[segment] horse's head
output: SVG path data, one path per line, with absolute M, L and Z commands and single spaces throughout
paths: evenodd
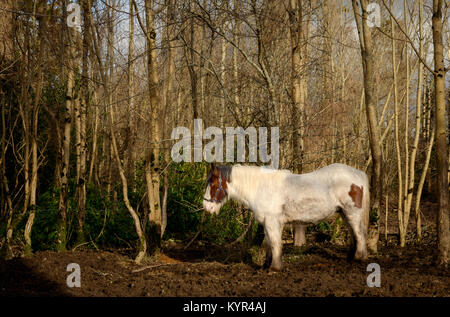
M 218 214 L 221 208 L 228 198 L 228 183 L 230 182 L 231 174 L 231 166 L 217 166 L 213 164 L 212 165 L 207 177 L 207 185 L 205 194 L 203 200 L 203 205 L 204 209 L 212 214 Z

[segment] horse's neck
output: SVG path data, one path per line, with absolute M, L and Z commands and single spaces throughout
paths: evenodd
M 246 204 L 250 205 L 257 195 L 256 190 L 264 179 L 263 173 L 259 169 L 245 166 L 234 166 L 232 172 L 231 183 L 228 184 L 228 190 L 229 198 L 233 199 Z

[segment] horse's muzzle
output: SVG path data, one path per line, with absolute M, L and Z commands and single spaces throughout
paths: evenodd
M 212 214 L 218 214 L 221 206 L 221 204 L 213 201 L 214 200 L 205 200 L 204 198 L 203 203 L 203 208 L 208 212 Z

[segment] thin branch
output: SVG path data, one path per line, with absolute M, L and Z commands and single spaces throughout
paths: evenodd
M 384 7 L 386 8 L 390 15 L 396 23 L 401 32 L 404 34 L 416 55 L 421 62 L 431 73 L 435 74 L 435 71 L 430 68 L 429 66 L 417 50 L 409 36 L 403 29 L 399 22 L 398 21 L 395 16 L 386 4 L 385 1 L 386 0 L 382 0 Z M 444 69 L 444 74 L 447 70 L 448 72 L 448 69 Z

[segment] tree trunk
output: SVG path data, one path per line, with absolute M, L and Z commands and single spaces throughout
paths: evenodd
M 67 32 L 68 36 L 68 42 L 69 49 L 67 57 L 67 70 L 67 83 L 65 103 L 63 141 L 61 145 L 61 152 L 62 164 L 61 185 L 59 203 L 59 213 L 57 235 L 57 248 L 60 252 L 66 249 L 67 221 L 67 199 L 68 185 L 70 152 L 71 134 L 73 113 L 73 109 L 75 101 L 75 68 L 76 64 L 74 58 L 75 54 L 76 30 L 70 27 Z
M 39 64 L 38 69 L 38 74 L 37 83 L 35 89 L 34 102 L 33 102 L 31 126 L 31 153 L 32 157 L 31 166 L 30 199 L 29 204 L 31 208 L 30 213 L 25 226 L 24 236 L 26 243 L 25 250 L 25 254 L 28 255 L 32 253 L 31 236 L 31 232 L 34 221 L 36 210 L 37 187 L 38 171 L 39 164 L 38 163 L 38 146 L 37 142 L 39 113 L 43 82 L 43 75 L 42 64 Z M 36 40 L 36 46 L 38 50 L 38 55 L 37 59 L 38 63 L 42 62 L 44 46 L 42 39 L 45 33 L 46 20 L 47 16 L 40 16 L 39 21 L 39 29 Z M 33 20 L 35 20 L 36 14 L 36 3 L 34 9 Z M 44 13 L 46 5 L 44 3 L 43 7 Z
M 291 48 L 291 66 L 292 72 L 291 85 L 293 104 L 293 118 L 297 119 L 293 128 L 293 143 L 295 156 L 294 161 L 298 162 L 294 167 L 295 173 L 302 173 L 303 166 L 302 166 L 304 150 L 304 126 L 306 79 L 304 73 L 304 68 L 306 56 L 301 52 L 306 53 L 306 52 L 303 34 L 303 17 L 302 2 L 299 0 L 290 0 L 289 5 L 290 36 Z
M 6 173 L 6 153 L 8 145 L 6 139 L 7 132 L 6 131 L 5 113 L 6 103 L 3 90 L 0 87 L 0 94 L 2 131 L 1 142 L 1 155 L 0 159 L 1 177 L 2 182 L 0 188 L 2 188 L 2 204 L 1 209 L 4 205 L 5 210 L 4 214 L 7 215 L 7 219 L 5 241 L 3 245 L 0 250 L 0 258 L 8 258 L 12 257 L 12 252 L 10 247 L 10 243 L 12 239 L 13 229 L 12 223 L 14 212 L 8 181 Z
M 298 163 L 293 166 L 296 173 L 302 173 L 303 166 L 304 142 L 304 125 L 305 103 L 305 94 L 306 86 L 304 73 L 304 69 L 306 54 L 301 54 L 306 52 L 306 43 L 303 43 L 303 13 L 301 0 L 289 0 L 289 16 L 291 51 L 291 73 L 292 71 L 291 85 L 293 104 L 293 118 L 298 119 L 294 123 L 292 137 L 293 152 L 295 156 L 293 160 Z M 305 232 L 306 226 L 298 225 L 294 227 L 294 244 L 299 246 L 305 243 Z
M 397 71 L 395 66 L 396 64 L 396 54 L 395 35 L 394 31 L 395 27 L 394 23 L 394 19 L 391 15 L 391 26 L 392 48 L 393 89 L 394 91 L 394 106 L 395 128 L 395 143 L 397 162 L 398 195 L 397 197 L 398 201 L 397 209 L 398 219 L 398 224 L 400 240 L 400 245 L 404 244 L 404 238 L 406 235 L 404 234 L 403 213 L 403 183 L 401 151 L 400 145 L 399 130 L 400 130 L 399 123 L 399 109 L 398 100 Z M 393 3 L 391 0 L 391 11 Z
M 419 63 L 418 76 L 416 100 L 416 121 L 414 141 L 408 167 L 408 160 L 405 164 L 406 170 L 406 174 L 409 175 L 405 180 L 405 194 L 403 224 L 403 237 L 400 237 L 402 248 L 406 243 L 406 237 L 412 203 L 415 180 L 416 156 L 419 143 L 421 122 L 422 118 L 422 93 L 423 71 L 423 64 Z M 423 25 L 422 21 L 423 5 L 422 0 L 419 0 L 419 34 L 420 38 L 419 43 L 419 54 L 423 57 Z M 405 140 L 409 138 L 409 133 L 407 128 L 405 128 L 406 132 Z M 407 76 L 407 88 L 409 85 L 409 76 Z M 409 154 L 407 149 L 406 153 L 406 157 L 409 158 Z M 420 197 L 420 194 L 416 193 L 416 197 Z M 406 115 L 406 123 L 408 120 L 408 115 Z M 409 97 L 406 101 L 408 106 Z M 408 147 L 408 143 L 406 143 L 406 147 Z M 405 7 L 406 9 L 406 3 L 404 3 Z M 408 94 L 408 89 L 406 93 Z
M 179 109 L 171 110 L 174 103 L 174 93 L 173 89 L 175 76 L 174 49 L 173 51 L 171 40 L 175 32 L 173 25 L 175 21 L 175 15 L 174 0 L 168 0 L 167 3 L 166 37 L 168 54 L 168 71 L 165 101 L 166 101 L 164 112 L 164 117 L 166 121 L 169 120 L 168 115 L 173 112 L 177 113 Z M 167 203 L 169 184 L 168 173 L 169 175 L 170 153 L 170 147 L 165 145 L 164 148 L 164 160 L 163 183 L 163 197 L 161 211 L 162 215 L 161 224 L 161 237 L 163 236 L 167 223 Z M 164 137 L 165 141 L 168 137 L 167 129 L 165 129 L 166 134 Z M 204 91 L 202 91 L 202 104 L 204 101 Z
M 355 18 L 357 22 L 358 32 L 360 39 L 360 44 L 363 67 L 365 99 L 366 114 L 368 125 L 370 146 L 373 165 L 372 164 L 371 186 L 373 194 L 371 198 L 373 205 L 371 209 L 374 210 L 377 216 L 377 222 L 372 233 L 368 232 L 371 239 L 368 243 L 369 248 L 375 253 L 377 249 L 376 245 L 379 237 L 379 216 L 383 198 L 382 193 L 383 184 L 382 173 L 382 149 L 380 141 L 380 135 L 376 115 L 376 101 L 374 97 L 375 92 L 374 81 L 374 60 L 372 44 L 371 31 L 367 23 L 368 12 L 367 11 L 367 0 L 360 0 L 362 16 L 358 8 L 357 0 L 352 0 L 352 2 Z
M 436 121 L 436 147 L 438 178 L 439 200 L 439 209 L 437 217 L 438 246 L 439 250 L 438 265 L 448 266 L 450 242 L 449 221 L 449 202 L 448 173 L 446 124 L 446 107 L 445 74 L 443 48 L 443 23 L 442 0 L 433 0 L 433 9 L 432 24 L 433 36 L 434 58 L 435 113 Z
M 415 209 L 416 225 L 417 237 L 417 241 L 420 242 L 422 237 L 421 223 L 420 208 L 420 203 L 423 187 L 425 180 L 428 173 L 431 154 L 434 142 L 435 131 L 435 127 L 433 127 L 429 141 L 425 162 L 419 182 L 418 187 L 416 194 Z
M 82 41 L 80 41 L 82 54 L 82 67 L 81 90 L 81 95 L 79 99 L 79 112 L 76 116 L 77 124 L 77 145 L 78 149 L 77 170 L 77 205 L 78 217 L 77 240 L 79 244 L 85 242 L 84 231 L 86 200 L 86 158 L 87 154 L 86 133 L 86 126 L 88 106 L 90 102 L 89 79 L 89 72 L 88 68 L 89 58 L 89 48 L 91 41 L 90 29 L 87 23 L 87 12 L 90 11 L 90 0 L 85 0 L 82 2 L 83 10 L 83 18 L 84 22 L 83 31 L 84 35 Z
M 150 0 L 145 0 L 146 22 L 147 54 L 148 87 L 150 103 L 150 136 L 151 143 L 147 154 L 145 170 L 149 205 L 150 212 L 149 217 L 152 243 L 158 248 L 160 247 L 161 229 L 161 222 L 162 220 L 160 198 L 160 157 L 161 135 L 161 102 L 158 89 L 159 83 L 158 71 L 156 61 L 156 37 L 154 15 L 152 8 L 152 4 Z
M 129 21 L 128 52 L 127 75 L 128 75 L 127 90 L 128 105 L 127 118 L 128 127 L 127 132 L 128 136 L 127 137 L 128 143 L 126 146 L 126 154 L 124 160 L 124 164 L 127 178 L 129 181 L 130 187 L 133 188 L 135 180 L 135 165 L 134 148 L 136 140 L 136 135 L 134 119 L 134 76 L 135 78 L 134 69 L 134 13 L 134 8 L 132 0 L 129 0 L 129 6 L 130 14 Z

